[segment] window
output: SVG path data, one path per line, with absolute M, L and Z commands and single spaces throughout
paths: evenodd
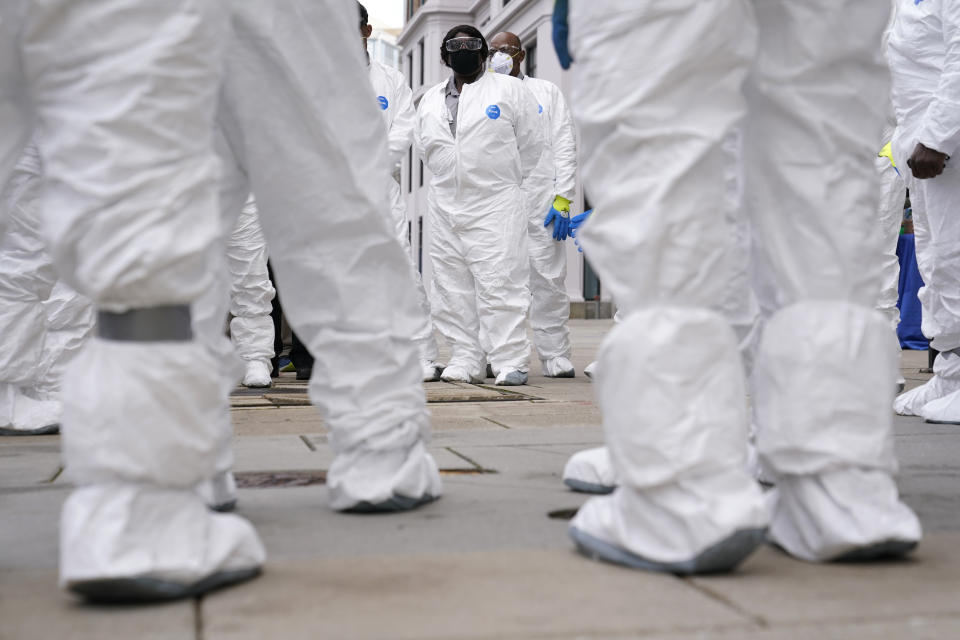
M 424 180 L 424 165 L 422 160 L 420 160 L 419 165 L 419 186 L 423 188 Z
M 411 90 L 413 89 L 413 51 L 407 54 L 407 73 L 408 83 Z
M 537 67 L 537 44 L 535 40 L 526 47 L 526 75 L 532 77 L 536 77 Z
M 422 87 L 424 83 L 424 69 L 425 65 L 424 60 L 424 41 L 425 40 L 421 39 L 418 44 L 419 68 L 418 87 Z
M 406 4 L 407 8 L 406 15 L 407 13 L 407 19 L 410 20 L 420 7 L 427 3 L 427 0 L 407 0 Z
M 408 160 L 407 164 L 408 170 L 407 174 L 408 180 L 408 193 L 412 193 L 412 186 L 413 182 L 412 178 L 413 172 L 413 146 L 411 145 L 408 149 Z

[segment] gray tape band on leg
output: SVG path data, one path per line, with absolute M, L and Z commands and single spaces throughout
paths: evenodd
M 177 341 L 189 341 L 193 339 L 190 305 L 172 305 L 135 309 L 121 313 L 98 311 L 97 336 L 107 340 L 142 342 Z

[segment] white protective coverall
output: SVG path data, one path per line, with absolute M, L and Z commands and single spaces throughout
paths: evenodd
M 536 97 L 545 135 L 544 150 L 534 171 L 522 184 L 528 221 L 530 264 L 530 325 L 533 331 L 533 341 L 541 362 L 544 375 L 552 376 L 572 374 L 571 347 L 567 323 L 570 312 L 570 304 L 565 285 L 566 273 L 566 243 L 553 240 L 551 227 L 544 227 L 544 220 L 557 194 L 571 201 L 575 198 L 576 178 L 576 136 L 571 115 L 560 89 L 551 82 L 524 75 L 522 83 Z
M 893 332 L 894 340 L 901 316 L 898 309 L 900 265 L 896 251 L 903 220 L 903 215 L 907 189 L 905 182 L 888 158 L 878 156 L 875 161 L 876 169 L 880 179 L 880 199 L 877 218 L 882 239 L 883 252 L 880 293 L 877 308 L 886 319 Z M 881 139 L 884 145 L 891 140 L 894 134 L 894 128 L 889 122 Z M 901 375 L 897 381 L 898 385 L 904 382 Z
M 521 186 L 537 165 L 543 148 L 543 131 L 535 98 L 514 78 L 486 72 L 475 82 L 463 85 L 459 100 L 455 137 L 451 132 L 445 99 L 446 79 L 426 92 L 419 103 L 415 143 L 432 175 L 427 198 L 432 232 L 430 254 L 433 271 L 432 311 L 436 326 L 450 344 L 451 355 L 446 374 L 454 368 L 463 371 L 470 380 L 480 381 L 485 352 L 495 373 L 518 371 L 527 374 L 530 346 L 526 328 L 530 297 L 529 290 L 528 217 L 524 208 Z
M 880 178 L 880 201 L 878 211 L 878 221 L 880 225 L 883 248 L 882 276 L 880 293 L 877 308 L 888 320 L 895 334 L 899 324 L 900 316 L 898 306 L 900 265 L 896 251 L 903 220 L 904 205 L 906 200 L 907 187 L 900 172 L 909 170 L 908 166 L 901 169 L 895 168 L 888 157 L 878 155 L 875 162 Z M 893 140 L 896 128 L 896 117 L 891 103 L 885 116 L 886 120 L 880 144 L 882 148 Z M 899 6 L 899 0 L 890 0 L 891 7 L 890 18 L 882 40 L 881 50 L 886 58 L 889 40 L 896 18 Z M 905 381 L 898 373 L 898 386 Z
M 26 149 L 16 166 L 0 199 L 0 206 L 7 221 L 6 232 L 0 239 L 0 378 L 0 435 L 35 435 L 58 432 L 61 417 L 60 384 L 64 368 L 88 338 L 93 326 L 93 310 L 89 301 L 58 279 L 41 235 L 40 222 L 40 197 L 41 165 L 36 147 L 31 144 Z
M 605 436 L 620 484 L 611 495 L 589 499 L 571 524 L 571 534 L 584 552 L 633 566 L 683 573 L 731 569 L 760 543 L 769 521 L 771 538 L 795 556 L 811 560 L 905 552 L 920 538 L 919 522 L 896 496 L 890 413 L 884 402 L 892 395 L 896 363 L 887 325 L 874 309 L 880 279 L 874 168 L 861 160 L 875 154 L 887 84 L 877 47 L 887 15 L 874 0 L 716 0 L 657 0 L 626 6 L 617 0 L 571 3 L 570 27 L 574 82 L 571 104 L 582 135 L 584 182 L 597 208 L 578 236 L 626 317 L 606 338 L 600 352 L 597 391 L 604 417 Z M 766 324 L 756 365 L 756 411 L 761 462 L 777 481 L 769 514 L 758 487 L 744 469 L 747 428 L 744 375 L 733 330 L 717 309 L 735 261 L 725 214 L 724 138 L 742 121 L 744 129 L 745 190 L 752 226 L 786 304 Z M 857 74 L 857 92 L 850 91 L 850 74 Z
M 753 396 L 753 370 L 763 326 L 778 305 L 776 286 L 770 280 L 769 270 L 758 264 L 761 260 L 742 201 L 743 196 L 742 153 L 742 132 L 738 128 L 727 134 L 722 146 L 725 157 L 725 187 L 723 212 L 728 238 L 726 249 L 729 255 L 724 260 L 730 266 L 723 293 L 716 297 L 717 311 L 726 318 L 734 331 L 749 390 Z M 591 493 L 611 493 L 617 484 L 617 478 L 607 448 L 603 446 L 580 451 L 572 456 L 565 465 L 562 476 L 564 483 L 576 491 Z M 749 434 L 747 468 L 756 478 L 762 475 L 754 442 L 755 426 Z M 595 361 L 583 372 L 591 377 L 599 376 Z M 619 308 L 613 321 L 618 324 L 623 318 Z
M 43 230 L 58 273 L 98 308 L 98 336 L 90 339 L 68 367 L 63 381 L 63 455 L 67 472 L 76 486 L 61 511 L 60 582 L 77 591 L 97 599 L 155 599 L 196 593 L 257 574 L 265 553 L 251 525 L 237 516 L 211 513 L 193 488 L 214 474 L 224 435 L 217 415 L 226 400 L 226 390 L 210 372 L 220 366 L 216 355 L 191 336 L 189 305 L 209 286 L 211 248 L 218 234 L 217 161 L 213 151 L 213 127 L 225 17 L 218 4 L 202 0 L 76 2 L 72 0 L 16 1 L 0 4 L 0 182 L 6 182 L 12 163 L 34 128 L 44 170 Z
M 385 130 L 369 83 L 362 48 L 356 36 L 356 5 L 338 0 L 284 0 L 267 3 L 231 2 L 231 26 L 217 126 L 223 176 L 221 203 L 225 219 L 236 215 L 250 191 L 256 194 L 261 224 L 271 251 L 271 264 L 289 323 L 316 359 L 310 383 L 310 395 L 330 429 L 330 442 L 336 456 L 326 475 L 330 506 L 338 510 L 393 510 L 411 508 L 440 496 L 441 483 L 435 462 L 425 449 L 429 428 L 418 350 L 411 339 L 424 325 L 408 263 L 388 217 L 390 172 Z
M 270 280 L 267 265 L 267 248 L 259 220 L 255 198 L 251 194 L 242 209 L 239 218 L 228 239 L 226 249 L 227 262 L 230 278 L 230 335 L 237 352 L 245 365 L 243 384 L 249 387 L 270 387 L 271 360 L 274 355 L 274 327 L 271 312 L 275 290 Z
M 898 16 L 889 41 L 887 53 L 893 80 L 893 103 L 897 121 L 897 130 L 893 143 L 894 156 L 910 191 L 914 225 L 918 266 L 925 285 L 919 293 L 923 313 L 922 331 L 940 353 L 935 360 L 933 378 L 923 385 L 897 397 L 894 407 L 899 414 L 922 416 L 933 422 L 960 423 L 960 226 L 956 217 L 960 202 L 960 172 L 955 161 L 948 162 L 942 174 L 932 179 L 915 180 L 906 164 L 917 143 L 955 158 L 960 150 L 960 42 L 960 4 L 943 0 L 925 0 L 917 4 L 911 0 L 900 0 Z
M 413 140 L 416 118 L 416 112 L 412 100 L 412 93 L 404 77 L 400 72 L 371 59 L 369 63 L 370 80 L 387 130 L 389 161 L 392 167 L 402 160 Z M 408 216 L 400 185 L 395 179 L 390 181 L 391 210 L 396 236 L 404 249 L 414 278 L 418 302 L 425 321 L 414 337 L 415 342 L 419 349 L 424 381 L 433 381 L 439 378 L 437 361 L 439 353 L 432 325 L 430 303 L 423 284 L 421 275 L 413 258 L 408 230 Z

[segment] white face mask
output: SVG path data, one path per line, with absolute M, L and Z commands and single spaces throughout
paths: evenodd
M 497 51 L 491 59 L 490 68 L 493 72 L 503 74 L 510 74 L 513 69 L 514 63 L 513 59 L 509 54 Z

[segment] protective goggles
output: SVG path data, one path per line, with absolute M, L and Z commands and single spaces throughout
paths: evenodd
M 493 57 L 494 54 L 498 52 L 503 53 L 512 57 L 513 57 L 520 53 L 521 49 L 514 46 L 505 45 L 498 48 L 491 49 L 489 53 L 489 57 Z
M 445 49 L 449 52 L 454 52 L 462 50 L 475 51 L 480 51 L 483 46 L 483 42 L 480 38 L 472 37 L 453 38 L 445 42 Z

